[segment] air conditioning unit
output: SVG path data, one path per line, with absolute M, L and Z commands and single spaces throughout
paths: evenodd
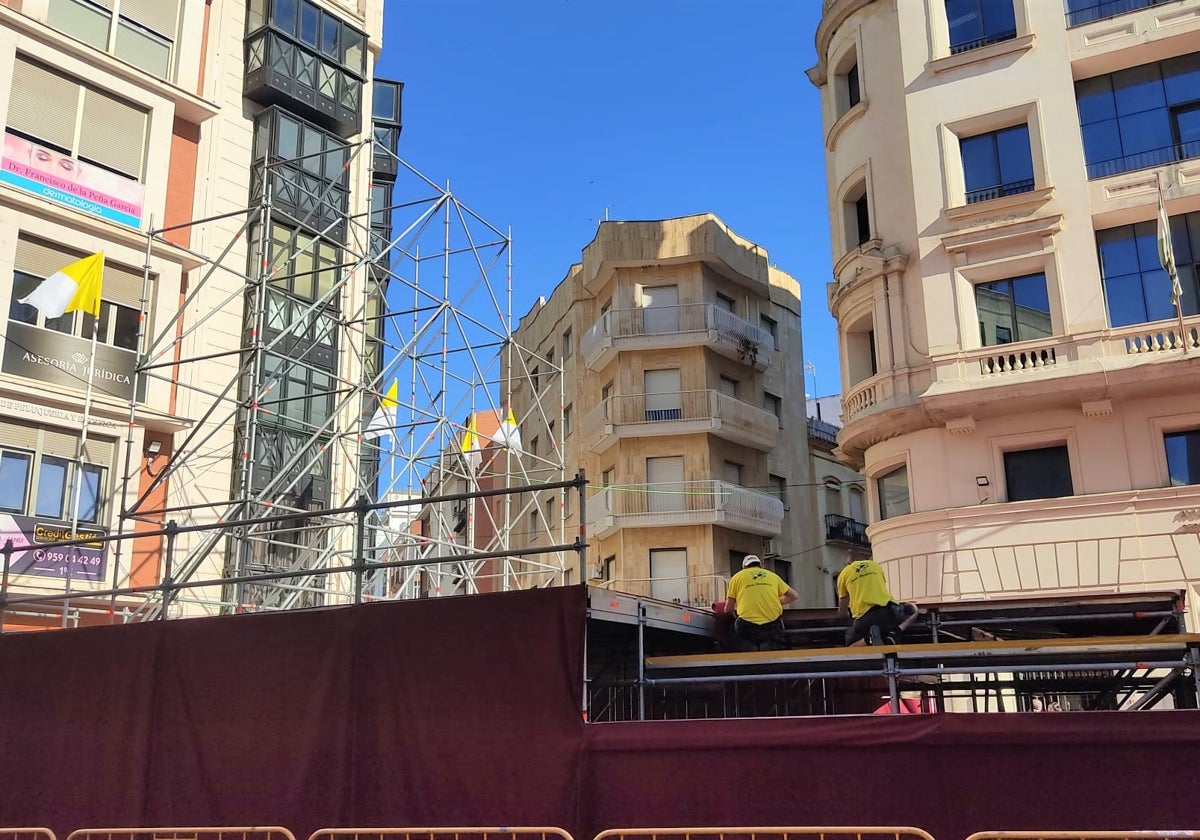
M 782 541 L 776 538 L 764 539 L 764 547 L 763 551 L 765 560 L 770 561 L 779 559 L 782 553 Z

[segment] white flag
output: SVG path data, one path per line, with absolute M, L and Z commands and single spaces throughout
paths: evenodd
M 1170 225 L 1160 184 L 1159 189 L 1158 246 L 1160 261 L 1172 281 L 1172 302 L 1178 308 L 1181 304 L 1181 299 L 1183 292 L 1179 279 L 1173 251 L 1170 229 Z
M 472 471 L 478 470 L 482 462 L 482 456 L 476 422 L 476 416 L 473 412 L 468 419 L 468 424 L 462 435 L 461 450 L 464 459 Z
M 504 420 L 492 438 L 493 442 L 509 448 L 516 454 L 521 455 L 523 451 L 520 433 L 515 420 L 513 412 L 510 407 Z
M 383 396 L 377 409 L 369 421 L 363 433 L 363 437 L 369 439 L 381 438 L 385 433 L 395 434 L 395 428 L 397 424 L 398 390 L 398 380 L 394 379 L 386 394 Z

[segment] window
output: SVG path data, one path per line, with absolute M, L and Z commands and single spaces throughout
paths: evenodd
M 269 231 L 267 271 L 271 274 L 270 287 L 306 301 L 322 300 L 328 307 L 337 308 L 340 296 L 334 290 L 341 278 L 341 252 L 333 242 L 276 221 L 271 221 Z M 251 229 L 249 250 L 251 263 L 259 251 L 260 225 Z M 251 266 L 252 273 L 258 271 L 257 266 Z
M 1170 0 L 1067 0 L 1067 20 L 1069 28 L 1091 22 L 1105 20 L 1139 9 L 1161 4 Z
M 573 351 L 573 342 L 572 329 L 568 328 L 562 335 L 561 343 L 562 345 L 561 356 L 564 361 L 572 357 Z
M 30 471 L 33 453 L 8 450 L 0 450 L 0 509 L 11 512 L 24 513 L 28 496 Z
M 732 378 L 721 374 L 718 384 L 719 392 L 733 398 L 737 398 L 738 384 L 738 380 Z
M 179 23 L 180 0 L 67 0 L 48 0 L 47 22 L 51 27 L 122 59 L 160 78 L 173 79 L 173 50 Z
M 852 108 L 861 101 L 858 66 L 856 62 L 845 74 L 848 106 Z
M 1082 80 L 1076 83 L 1076 97 L 1089 179 L 1095 179 L 1200 156 L 1200 52 L 1134 67 L 1108 75 Z
M 610 380 L 601 388 L 601 401 L 608 400 L 612 396 L 613 384 Z
M 1066 444 L 1034 449 L 1005 452 L 1003 456 L 1006 484 L 1006 497 L 1008 501 L 1016 501 L 1062 497 L 1074 495 L 1068 450 Z
M 984 347 L 1051 336 L 1051 324 L 1045 274 L 1039 273 L 1007 280 L 976 284 L 974 289 L 977 312 L 980 326 L 980 340 Z
M 567 405 L 563 411 L 563 426 L 562 424 L 564 438 L 569 437 L 572 432 L 572 405 Z
M 865 182 L 861 182 L 848 191 L 843 199 L 843 219 L 845 244 L 848 251 L 860 246 L 872 238 L 872 233 L 870 219 L 870 209 Z
M 669 549 L 651 549 L 649 553 L 649 562 L 651 582 L 651 597 L 660 600 L 678 603 L 688 603 L 687 553 L 685 548 L 671 548 Z
M 967 204 L 1030 191 L 1034 188 L 1034 177 L 1027 125 L 1023 124 L 960 140 Z
M 787 489 L 787 478 L 772 474 L 769 477 L 769 484 L 771 489 L 771 493 L 783 503 L 785 510 L 789 509 Z
M 763 407 L 776 416 L 779 425 L 782 429 L 782 398 L 769 392 L 764 391 L 763 402 Z
M 848 492 L 850 512 L 850 518 L 860 523 L 865 523 L 865 507 L 863 499 L 864 495 L 863 490 L 858 487 L 851 486 Z
M 1175 314 L 1169 277 L 1159 261 L 1157 246 L 1157 221 L 1153 220 L 1099 231 L 1096 235 L 1110 326 L 1116 327 L 1172 318 Z M 1183 293 L 1180 304 L 1185 316 L 1198 313 L 1198 275 L 1200 271 L 1200 212 L 1173 216 L 1169 220 L 1172 243 L 1179 277 Z
M 43 280 L 67 265 L 80 259 L 85 255 L 65 250 L 41 241 L 23 237 L 18 240 L 10 303 L 9 321 L 39 327 L 90 341 L 95 326 L 93 316 L 83 312 L 69 312 L 57 318 L 47 319 L 33 306 L 20 303 L 20 299 L 31 293 Z M 143 274 L 107 261 L 105 268 L 99 324 L 98 343 L 131 352 L 137 350 L 143 281 Z
M 540 368 L 535 366 L 532 370 L 530 376 L 533 388 L 536 393 L 540 388 Z
M 842 508 L 841 485 L 836 479 L 825 479 L 824 484 L 825 514 L 831 514 L 842 515 Z
M 529 446 L 529 455 L 536 457 L 540 454 L 539 451 L 540 447 L 539 442 L 539 438 L 536 436 L 531 439 Z
M 1200 429 L 1164 434 L 1164 440 L 1170 485 L 1175 486 L 1200 484 Z M 0 466 L 0 475 L 2 475 L 2 466 Z
M 86 172 L 77 165 L 80 160 L 137 181 L 143 178 L 148 127 L 148 111 L 18 55 L 14 65 L 7 123 L 8 130 L 69 157 L 58 162 L 60 170 L 68 173 L 67 177 L 77 181 L 86 177 Z
M 607 487 L 612 486 L 616 469 L 611 467 L 604 470 L 601 477 L 601 487 Z
M 361 76 L 365 73 L 366 36 L 354 30 L 333 15 L 307 0 L 250 0 L 247 17 L 247 33 L 255 32 L 265 25 L 269 25 L 315 52 Z
M 325 425 L 333 413 L 337 391 L 335 376 L 289 356 L 264 353 L 262 373 L 265 387 L 269 389 L 259 401 L 259 405 L 272 413 L 267 417 L 271 424 L 313 430 Z
M 106 514 L 105 499 L 108 494 L 108 465 L 113 459 L 114 443 L 89 436 L 83 457 L 82 469 L 78 468 L 78 435 L 71 432 L 0 422 L 0 439 L 7 443 L 0 451 L 0 510 L 20 516 L 41 517 L 66 523 L 72 520 L 78 495 L 78 522 L 95 525 Z
M 778 322 L 774 319 L 765 315 L 760 315 L 760 324 L 762 329 L 771 336 L 774 344 L 774 349 L 779 349 L 778 334 Z
M 732 298 L 719 292 L 717 292 L 715 296 L 717 305 L 720 308 L 731 313 L 736 314 L 736 301 Z
M 614 580 L 616 568 L 616 555 L 611 555 L 604 558 L 601 565 L 601 575 L 603 580 L 608 581 Z
M 349 147 L 341 138 L 278 107 L 270 107 L 255 116 L 251 195 L 252 201 L 263 200 L 263 190 L 269 183 L 274 210 L 286 212 L 297 223 L 334 241 L 345 239 L 346 217 L 349 199 Z M 390 228 L 390 195 L 372 192 L 372 226 Z
M 950 52 L 956 54 L 987 45 L 1015 38 L 1017 33 L 1013 0 L 946 0 L 946 13 L 949 30 Z
M 738 486 L 742 486 L 743 465 L 738 463 L 726 460 L 723 466 L 723 480 L 731 484 Z
M 905 464 L 879 477 L 876 482 L 880 507 L 880 520 L 911 513 L 907 468 Z
M 648 370 L 643 371 L 645 401 L 644 418 L 647 422 L 674 421 L 683 419 L 683 397 L 681 391 L 681 371 L 677 368 L 672 369 Z

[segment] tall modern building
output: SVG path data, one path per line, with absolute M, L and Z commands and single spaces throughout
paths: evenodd
M 373 487 L 361 478 L 360 420 L 377 402 L 370 374 L 380 366 L 376 321 L 361 313 L 379 310 L 386 283 L 366 268 L 370 239 L 386 233 L 386 212 L 370 215 L 369 195 L 387 203 L 388 161 L 400 129 L 400 84 L 371 81 L 382 33 L 382 0 L 13 0 L 0 4 L 0 104 L 6 122 L 0 192 L 0 270 L 9 274 L 0 396 L 0 524 L 13 545 L 8 581 L 10 598 L 155 584 L 170 560 L 175 577 L 201 579 L 316 564 L 341 537 L 326 529 L 297 525 L 159 536 L 72 551 L 38 549 L 66 535 L 129 534 L 335 506 Z M 105 260 L 96 353 L 92 354 L 93 318 L 75 311 L 53 319 L 19 300 L 60 268 L 101 251 Z M 87 598 L 11 606 L 3 625 L 24 628 L 144 618 L 160 607 L 145 597 Z M 293 586 L 215 587 L 179 595 L 176 607 L 214 613 L 241 604 L 280 606 L 320 603 L 322 583 Z
M 547 491 L 523 506 L 531 546 L 554 538 L 569 543 L 584 516 L 588 535 L 589 567 L 567 569 L 565 581 L 591 580 L 625 591 L 683 603 L 706 604 L 724 597 L 724 583 L 747 553 L 762 555 L 809 600 L 821 601 L 819 562 L 803 549 L 818 544 L 802 402 L 786 397 L 803 381 L 798 281 L 770 265 L 765 250 L 735 234 L 712 214 L 655 221 L 605 222 L 553 293 L 522 318 L 512 340 L 522 349 L 513 363 L 532 370 L 511 395 L 530 479 L 555 480 L 583 468 L 592 485 L 583 511 L 571 492 Z
M 868 477 L 869 540 L 898 596 L 922 600 L 1186 588 L 1194 620 L 1200 583 L 1200 330 L 1196 265 L 1200 258 L 1200 0 L 913 0 L 825 0 L 810 78 L 821 90 L 834 270 L 827 297 L 838 324 L 844 401 L 838 451 Z M 1161 195 L 1180 281 L 1179 318 L 1156 240 Z

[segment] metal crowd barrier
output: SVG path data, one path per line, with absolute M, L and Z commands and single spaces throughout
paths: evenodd
M 321 829 L 311 834 L 309 840 L 573 840 L 572 836 L 561 828 L 545 826 L 499 826 L 493 827 L 359 828 L 333 828 Z
M 1160 830 L 1156 831 L 1144 830 L 1116 831 L 1056 831 L 990 831 L 978 832 L 969 836 L 966 840 L 1161 840 L 1165 838 L 1200 838 L 1200 830 Z
M 604 831 L 597 835 L 595 840 L 710 840 L 935 840 L 930 834 L 920 829 L 911 827 L 869 826 L 838 826 L 834 827 L 700 827 L 644 829 L 612 829 Z
M 203 827 L 136 828 L 82 829 L 72 832 L 66 840 L 296 840 L 294 834 L 287 828 L 276 826 L 243 827 L 207 826 Z
M 0 840 L 56 840 L 56 836 L 50 829 L 37 827 L 7 828 L 0 827 Z

